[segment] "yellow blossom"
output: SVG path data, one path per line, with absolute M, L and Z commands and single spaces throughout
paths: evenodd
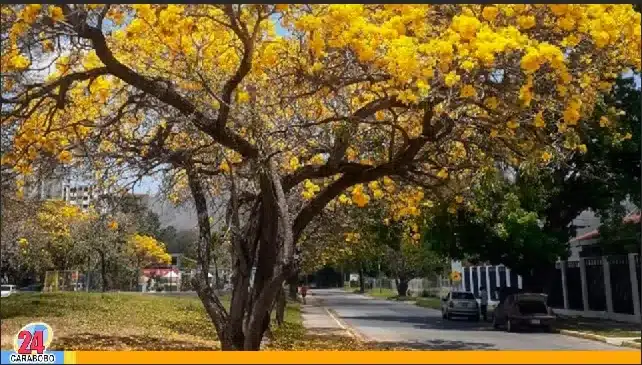
M 543 117 L 543 112 L 541 111 L 537 113 L 534 120 L 534 126 L 538 128 L 544 128 L 546 125 L 546 123 Z
M 498 8 L 494 6 L 485 6 L 482 12 L 482 14 L 483 18 L 489 21 L 494 21 L 498 14 Z
M 553 157 L 552 154 L 547 151 L 546 151 L 542 153 L 541 158 L 543 162 L 548 163 L 552 158 Z
M 477 93 L 473 85 L 467 84 L 462 87 L 460 91 L 460 97 L 465 98 L 475 97 Z
M 609 126 L 610 125 L 610 121 L 606 116 L 602 116 L 599 121 L 599 123 L 600 127 L 604 128 Z
M 114 231 L 118 229 L 119 227 L 119 223 L 113 220 L 108 223 L 108 227 L 110 230 L 114 230 Z
M 460 79 L 460 77 L 456 72 L 452 71 L 446 75 L 444 79 L 445 83 L 448 87 L 451 87 L 457 83 Z
M 72 153 L 66 150 L 63 150 L 58 156 L 58 160 L 63 163 L 66 164 L 72 163 L 73 157 Z
M 60 7 L 56 6 L 50 6 L 49 9 L 49 15 L 55 22 L 62 21 L 65 19 L 63 12 L 63 11 Z
M 237 101 L 240 103 L 245 103 L 245 102 L 249 101 L 249 93 L 248 93 L 244 91 L 239 91 L 237 95 Z
M 517 22 L 521 29 L 529 29 L 535 26 L 536 25 L 536 21 L 534 16 L 520 16 L 517 18 Z

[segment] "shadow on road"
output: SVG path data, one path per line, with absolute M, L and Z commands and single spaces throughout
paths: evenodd
M 414 350 L 496 350 L 492 344 L 486 343 L 475 342 L 455 341 L 434 339 L 436 340 L 429 340 L 417 342 L 383 342 L 371 345 L 375 348 L 373 349 L 384 350 L 398 348 L 402 348 Z
M 459 330 L 466 331 L 492 331 L 494 330 L 490 324 L 482 322 L 475 322 L 464 319 L 459 319 L 447 320 L 440 317 L 418 316 L 396 316 L 374 315 L 375 314 L 367 316 L 343 316 L 342 318 L 348 321 L 370 321 L 375 322 L 379 321 L 395 323 L 404 324 L 411 324 L 413 327 L 421 329 Z M 391 324 L 387 324 L 389 327 Z

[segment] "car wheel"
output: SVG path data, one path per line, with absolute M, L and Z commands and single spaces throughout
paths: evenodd
M 550 333 L 556 332 L 555 331 L 552 325 L 549 325 L 544 328 L 545 332 Z
M 506 331 L 509 332 L 513 332 L 515 331 L 515 327 L 513 323 L 512 324 L 512 320 L 508 319 L 506 323 Z
M 498 323 L 495 315 L 493 315 L 492 318 L 492 326 L 494 329 L 498 329 L 499 328 L 499 324 Z

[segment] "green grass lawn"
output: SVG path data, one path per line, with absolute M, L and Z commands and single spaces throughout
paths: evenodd
M 591 333 L 608 337 L 640 337 L 641 335 L 639 324 L 618 322 L 614 321 L 588 318 L 574 317 L 567 318 L 560 318 L 556 328 Z
M 441 309 L 441 301 L 439 298 L 433 297 L 420 297 L 422 298 L 417 298 L 416 305 L 421 307 L 428 308 L 437 309 Z
M 214 350 L 220 348 L 213 325 L 206 314 L 200 301 L 196 296 L 170 296 L 133 293 L 66 293 L 20 293 L 1 299 L 0 307 L 1 349 L 8 349 L 12 347 L 13 338 L 21 327 L 31 322 L 41 321 L 51 325 L 55 334 L 51 349 L 78 350 Z M 282 346 L 288 347 L 291 339 L 303 333 L 299 303 L 289 303 L 286 312 L 286 325 L 279 329 L 274 329 L 275 338 L 273 348 L 278 349 Z M 229 307 L 229 298 L 223 298 L 224 304 Z
M 376 298 L 385 299 L 390 299 L 395 298 L 398 294 L 397 292 L 390 289 L 383 288 L 379 289 L 380 288 L 376 288 L 374 289 L 370 289 L 366 290 L 365 294 Z
M 366 290 L 364 294 L 378 299 L 394 300 L 399 301 L 414 301 L 418 298 L 411 296 L 399 296 L 397 291 L 392 289 L 384 288 L 375 288 Z M 349 288 L 344 289 L 355 293 L 359 293 L 359 289 Z

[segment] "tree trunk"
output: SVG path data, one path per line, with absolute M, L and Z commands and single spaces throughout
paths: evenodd
M 279 326 L 280 326 L 284 323 L 284 319 L 286 304 L 286 298 L 285 291 L 282 287 L 277 295 L 276 306 L 276 321 Z
M 408 279 L 404 278 L 401 278 L 397 279 L 397 286 L 398 296 L 403 297 L 405 297 L 407 294 L 409 282 Z
M 231 183 L 231 196 L 227 219 L 232 228 L 233 268 L 233 288 L 229 314 L 223 307 L 206 279 L 211 253 L 210 247 L 211 237 L 209 218 L 204 191 L 198 176 L 192 171 L 187 171 L 189 185 L 194 199 L 199 225 L 199 242 L 198 259 L 202 273 L 194 282 L 198 294 L 219 335 L 222 350 L 259 350 L 264 336 L 270 325 L 270 313 L 277 295 L 284 282 L 296 269 L 294 242 L 287 206 L 280 183 L 273 166 L 268 166 L 269 173 L 261 173 L 261 192 L 259 200 L 254 203 L 244 225 L 240 225 L 239 204 L 233 177 Z M 254 278 L 249 282 L 254 267 Z
M 298 276 L 299 275 L 295 274 L 289 277 L 288 281 L 289 295 L 289 299 L 292 301 L 297 301 L 298 299 L 297 295 L 298 289 Z
M 107 275 L 106 260 L 105 255 L 103 252 L 99 252 L 101 270 L 102 290 L 104 292 L 108 291 L 108 280 Z
M 359 270 L 359 287 L 360 285 L 359 292 L 361 293 L 365 293 L 365 281 L 364 274 L 363 265 L 360 265 Z

